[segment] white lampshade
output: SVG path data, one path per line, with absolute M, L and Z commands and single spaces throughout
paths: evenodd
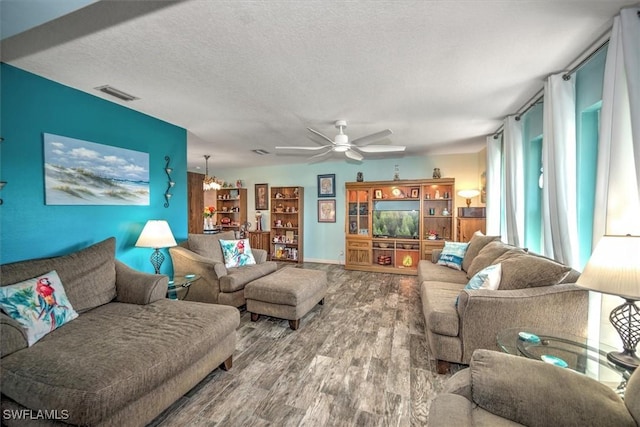
M 149 220 L 145 225 L 135 245 L 137 247 L 144 247 L 157 249 L 158 248 L 163 248 L 177 246 L 177 245 L 168 223 L 164 220 Z
M 596 247 L 582 273 L 576 283 L 580 287 L 607 294 L 615 295 L 632 300 L 640 300 L 640 236 L 603 236 Z
M 457 194 L 461 197 L 469 199 L 478 196 L 480 193 L 480 191 L 476 189 L 468 189 L 466 190 L 459 190 Z

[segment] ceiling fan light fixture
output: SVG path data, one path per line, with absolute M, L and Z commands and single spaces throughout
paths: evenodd
M 333 151 L 338 152 L 344 152 L 348 151 L 350 147 L 347 145 L 336 145 L 333 149 Z
M 347 145 L 349 144 L 349 140 L 347 135 L 342 133 L 335 135 L 334 143 L 340 145 Z

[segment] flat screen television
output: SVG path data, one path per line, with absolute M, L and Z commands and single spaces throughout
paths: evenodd
M 414 238 L 418 238 L 420 221 L 419 214 L 419 201 L 378 201 L 374 203 L 372 219 L 373 237 Z

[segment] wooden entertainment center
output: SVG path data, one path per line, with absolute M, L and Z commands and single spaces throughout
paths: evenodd
M 433 250 L 442 248 L 446 240 L 455 240 L 456 236 L 454 217 L 455 207 L 455 179 L 451 178 L 436 179 L 356 182 L 346 182 L 346 212 L 345 231 L 346 235 L 345 268 L 355 270 L 399 273 L 416 275 L 418 263 L 422 258 L 430 260 Z

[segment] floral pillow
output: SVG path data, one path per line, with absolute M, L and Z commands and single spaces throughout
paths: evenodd
M 0 287 L 0 308 L 9 316 L 18 322 L 26 332 L 28 345 L 31 346 L 44 336 L 57 328 L 78 317 L 77 313 L 70 304 L 60 279 L 56 271 L 52 271 L 46 274 L 11 285 Z
M 256 262 L 249 243 L 249 239 L 242 239 L 238 240 L 220 240 L 220 242 L 223 254 L 225 265 L 228 268 L 238 267 L 248 265 L 254 265 Z
M 462 270 L 462 263 L 469 243 L 452 242 L 446 241 L 443 249 L 436 264 L 448 266 L 457 270 Z

